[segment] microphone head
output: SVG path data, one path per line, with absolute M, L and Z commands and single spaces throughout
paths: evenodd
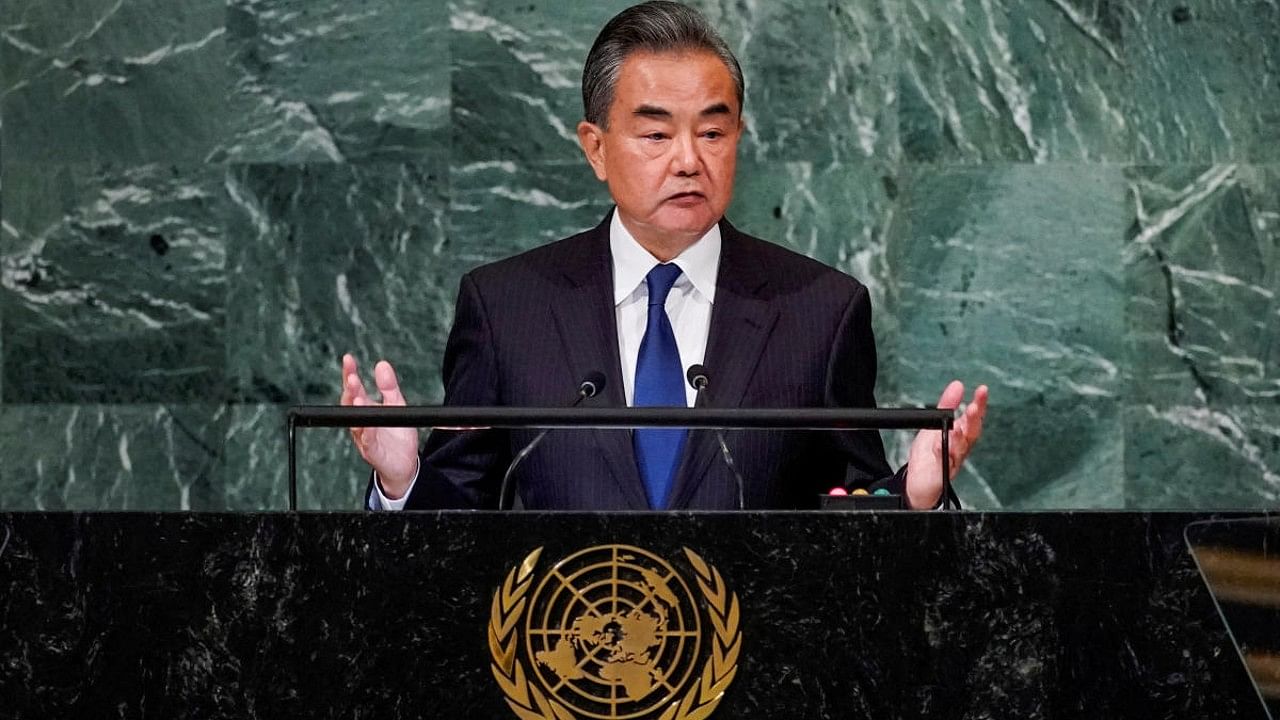
M 705 367 L 701 364 L 694 364 L 689 367 L 686 374 L 686 378 L 689 384 L 696 390 L 701 390 L 707 387 L 709 383 L 708 373 Z
M 585 375 L 579 387 L 579 394 L 585 398 L 590 398 L 594 397 L 602 391 L 606 384 L 606 377 L 602 372 L 596 371 L 591 371 Z

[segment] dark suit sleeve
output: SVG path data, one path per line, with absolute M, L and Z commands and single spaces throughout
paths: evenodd
M 429 434 L 421 453 L 421 471 L 404 509 L 477 508 L 496 508 L 499 482 L 511 457 L 508 433 L 503 430 L 448 431 L 436 430 Z M 480 290 L 472 276 L 468 273 L 461 281 L 453 325 L 446 346 L 442 369 L 445 392 L 444 404 L 456 406 L 493 406 L 502 404 L 499 370 L 492 329 Z
M 871 321 L 871 306 L 869 294 L 865 286 L 858 284 L 845 310 L 838 326 L 826 375 L 825 402 L 831 407 L 875 408 L 876 404 L 874 393 L 877 371 L 877 355 Z M 894 474 L 887 462 L 882 441 L 878 431 L 833 432 L 829 439 L 848 464 L 845 482 L 846 489 L 865 488 L 871 491 L 882 487 L 897 495 L 905 491 L 905 468 Z

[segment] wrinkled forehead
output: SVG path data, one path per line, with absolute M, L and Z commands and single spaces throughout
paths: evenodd
M 628 54 L 619 67 L 611 112 L 637 113 L 653 116 L 680 110 L 702 114 L 738 114 L 740 110 L 734 78 L 726 63 L 714 53 L 701 49 L 662 51 L 638 50 Z

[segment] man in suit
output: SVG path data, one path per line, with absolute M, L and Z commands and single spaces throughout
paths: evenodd
M 606 24 L 589 53 L 583 75 L 584 118 L 577 131 L 585 156 L 617 206 L 595 229 L 476 270 L 463 277 L 443 369 L 447 405 L 563 406 L 589 372 L 603 372 L 606 386 L 592 405 L 691 405 L 694 393 L 684 380 L 684 368 L 702 363 L 712 377 L 705 404 L 714 407 L 873 407 L 876 358 L 867 289 L 852 277 L 737 230 L 723 216 L 732 195 L 744 86 L 741 69 L 727 46 L 699 13 L 679 3 L 654 1 L 625 10 Z M 736 484 L 711 433 L 648 429 L 635 431 L 555 430 L 522 467 L 517 480 L 524 507 L 565 509 L 709 509 L 738 507 Z M 729 444 L 743 475 L 746 508 L 814 507 L 818 494 L 832 488 L 887 488 L 918 508 L 936 507 L 942 493 L 940 432 L 921 432 L 913 442 L 907 466 L 893 474 L 875 432 L 818 433 L 747 431 L 731 433 Z M 501 475 L 534 433 L 492 430 L 432 432 L 421 451 L 416 429 L 354 428 L 353 440 L 373 469 L 369 508 L 494 507 Z M 980 435 L 988 392 L 981 386 L 951 433 L 951 468 L 956 471 Z M 353 357 L 343 357 L 343 405 L 372 406 Z M 405 404 L 392 366 L 383 360 L 373 372 L 383 405 Z M 964 386 L 955 381 L 943 392 L 939 407 L 956 407 L 964 397 Z

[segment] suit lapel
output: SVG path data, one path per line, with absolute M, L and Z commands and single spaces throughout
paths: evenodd
M 730 408 L 739 407 L 777 317 L 777 311 L 767 300 L 767 273 L 750 249 L 746 240 L 726 221 L 722 221 L 722 247 L 705 359 L 711 381 L 704 403 L 707 407 Z M 720 450 L 713 431 L 695 431 L 690 434 L 670 497 L 669 508 L 680 508 L 686 505 L 704 478 L 709 464 Z
M 552 298 L 550 303 L 575 379 L 585 377 L 590 371 L 601 371 L 607 378 L 602 396 L 586 401 L 588 405 L 622 407 L 626 405 L 618 348 L 612 265 L 608 235 L 611 215 L 576 244 L 564 261 L 563 272 L 568 282 L 560 296 Z M 635 509 L 648 509 L 648 503 L 635 460 L 630 433 L 620 430 L 596 430 L 592 431 L 597 443 L 629 505 Z

